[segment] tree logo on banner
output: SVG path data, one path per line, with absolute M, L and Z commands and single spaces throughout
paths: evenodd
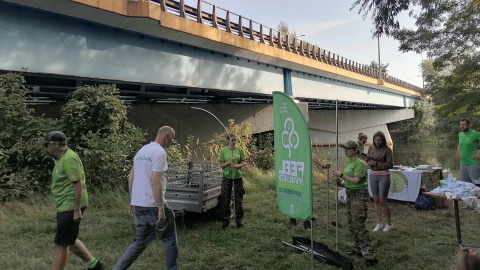
M 299 141 L 299 136 L 297 131 L 295 131 L 294 124 L 294 122 L 292 118 L 289 117 L 285 119 L 284 125 L 284 129 L 282 132 L 282 139 L 283 147 L 288 150 L 288 157 L 290 158 L 291 156 L 292 148 L 294 149 L 298 148 L 300 140 Z

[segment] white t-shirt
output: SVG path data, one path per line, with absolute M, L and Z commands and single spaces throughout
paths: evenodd
M 153 194 L 151 182 L 152 178 L 152 172 L 160 172 L 162 177 L 162 194 L 164 203 L 166 202 L 165 198 L 166 184 L 166 177 L 165 172 L 168 168 L 167 155 L 163 147 L 155 142 L 151 142 L 140 149 L 134 157 L 134 171 L 131 200 L 131 205 L 145 207 L 157 207 L 157 205 Z

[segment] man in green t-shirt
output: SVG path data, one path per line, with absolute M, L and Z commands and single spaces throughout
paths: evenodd
M 459 142 L 457 146 L 457 153 L 460 157 L 460 177 L 462 181 L 471 182 L 478 185 L 480 184 L 480 133 L 474 130 L 470 130 L 470 121 L 467 119 L 461 119 L 460 124 L 461 132 L 458 133 Z
M 57 213 L 57 222 L 56 235 L 54 241 L 55 245 L 54 252 L 53 269 L 61 270 L 65 269 L 70 251 L 83 260 L 89 269 L 105 269 L 104 265 L 97 259 L 93 257 L 83 243 L 78 238 L 80 221 L 83 219 L 83 214 L 88 203 L 88 195 L 85 184 L 85 175 L 82 162 L 76 153 L 67 147 L 67 138 L 61 131 L 51 131 L 46 134 L 44 138 L 38 141 L 37 143 L 44 146 L 47 153 L 55 159 L 55 166 L 52 172 L 52 180 L 51 189 L 56 207 Z
M 228 146 L 224 147 L 220 150 L 219 159 L 220 166 L 223 170 L 223 176 L 221 193 L 220 198 L 220 202 L 222 225 L 223 230 L 228 226 L 231 212 L 230 209 L 230 203 L 232 195 L 232 187 L 233 185 L 234 199 L 235 219 L 237 228 L 241 228 L 244 227 L 243 220 L 244 215 L 243 204 L 243 196 L 245 192 L 243 185 L 243 179 L 242 179 L 245 156 L 243 149 L 236 147 L 236 136 L 233 134 L 227 134 Z

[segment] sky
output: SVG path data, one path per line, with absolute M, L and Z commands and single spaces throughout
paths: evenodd
M 364 20 L 356 10 L 349 10 L 354 0 L 304 0 L 300 1 L 280 0 L 207 0 L 208 3 L 217 5 L 217 7 L 222 8 L 269 27 L 276 29 L 281 20 L 286 22 L 291 30 L 295 30 L 298 37 L 304 35 L 301 39 L 346 58 L 362 64 L 369 64 L 373 60 L 378 61 L 377 39 L 372 39 L 372 21 L 369 17 Z M 403 53 L 398 50 L 399 42 L 391 38 L 381 37 L 380 44 L 381 64 L 388 64 L 388 74 L 392 76 L 418 86 L 422 88 L 422 80 L 420 67 L 421 61 L 421 55 L 413 52 Z M 400 17 L 400 26 L 413 27 L 414 20 L 405 15 Z M 196 6 L 196 0 L 186 0 L 185 4 Z M 206 11 L 208 6 L 204 4 Z

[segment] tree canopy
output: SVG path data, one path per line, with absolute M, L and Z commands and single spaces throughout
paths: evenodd
M 447 66 L 451 61 L 457 61 L 461 55 L 472 53 L 480 46 L 480 0 L 363 0 L 356 0 L 350 9 L 358 9 L 358 13 L 365 18 L 370 14 L 374 22 L 373 35 L 378 36 L 384 35 L 391 36 L 400 41 L 400 51 L 414 51 L 418 53 L 427 52 L 429 57 L 436 59 L 435 65 Z M 405 12 L 416 21 L 416 29 L 410 29 L 402 27 L 398 16 Z

